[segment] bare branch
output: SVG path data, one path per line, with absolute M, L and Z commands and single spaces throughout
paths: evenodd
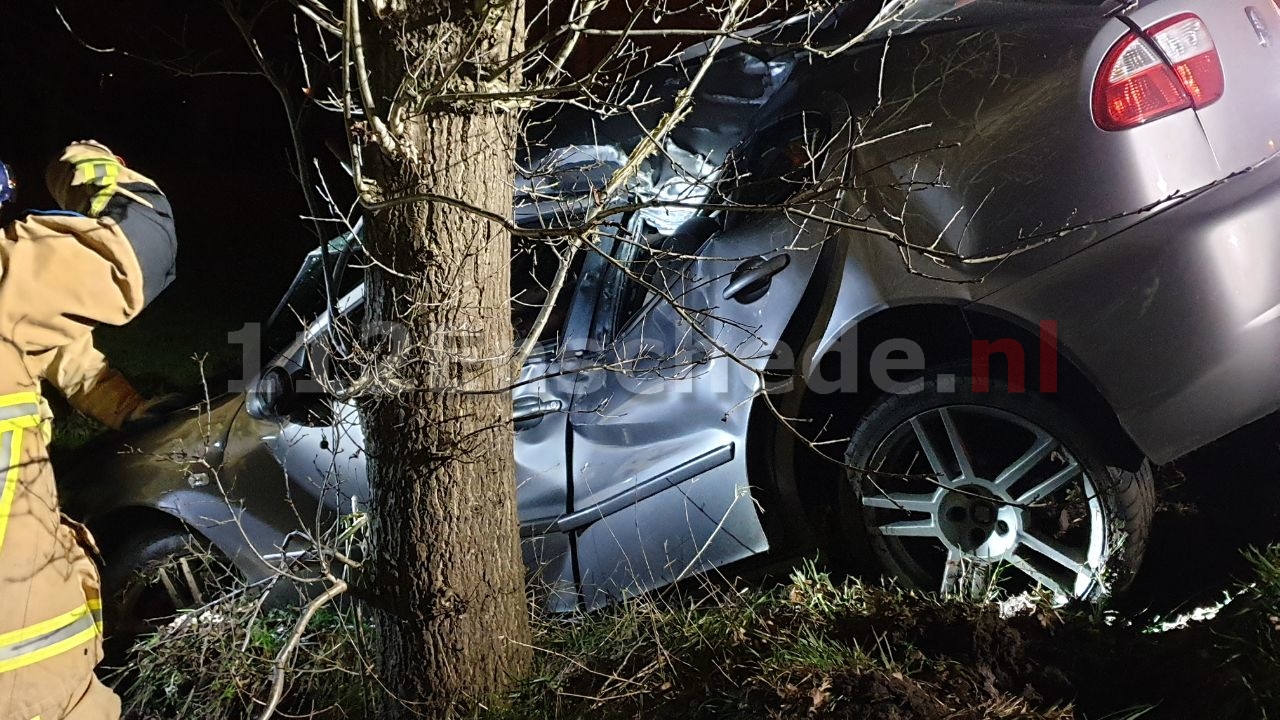
M 347 590 L 348 584 L 342 579 L 330 577 L 330 587 L 309 603 L 296 622 L 292 633 L 275 658 L 272 688 L 267 704 L 259 718 L 263 720 L 269 720 L 274 714 L 283 696 L 290 661 L 302 638 L 313 616 L 323 607 Z

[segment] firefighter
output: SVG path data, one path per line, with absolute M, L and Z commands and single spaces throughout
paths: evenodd
M 91 334 L 58 348 L 46 369 L 45 379 L 62 394 L 72 408 L 113 430 L 149 424 L 162 418 L 165 412 L 182 404 L 183 398 L 175 394 L 149 398 L 142 395 L 124 375 L 110 366 L 105 356 L 95 346 Z M 53 415 L 47 404 L 42 403 L 42 413 L 51 422 Z M 6 170 L 10 188 L 16 184 Z
M 46 175 L 49 188 L 63 211 L 32 215 L 3 227 L 0 248 L 0 720 L 112 720 L 119 717 L 119 699 L 95 678 L 93 669 L 101 657 L 101 601 L 97 571 L 84 546 L 93 542 L 83 530 L 61 516 L 46 449 L 49 422 L 41 410 L 40 382 L 63 349 L 82 347 L 96 323 L 119 325 L 131 320 L 173 279 L 176 243 L 170 204 L 152 181 L 130 170 L 107 148 L 94 142 L 78 142 L 68 146 Z M 0 171 L 0 203 L 12 197 L 12 185 L 6 168 Z

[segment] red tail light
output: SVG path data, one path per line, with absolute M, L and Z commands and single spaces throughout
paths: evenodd
M 1106 57 L 1094 85 L 1093 108 L 1095 121 L 1100 128 L 1111 131 L 1128 129 L 1183 110 L 1205 107 L 1219 99 L 1224 91 L 1224 77 L 1220 57 L 1203 20 L 1192 14 L 1181 14 L 1150 28 L 1147 33 L 1158 49 L 1142 36 L 1132 32 L 1122 38 Z

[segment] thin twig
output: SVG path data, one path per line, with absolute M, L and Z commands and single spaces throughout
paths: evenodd
M 293 631 L 289 639 L 277 655 L 274 662 L 275 667 L 270 698 L 259 720 L 269 720 L 274 714 L 283 696 L 286 676 L 290 661 L 301 640 L 302 636 L 315 613 L 348 589 L 348 583 L 338 578 L 331 578 L 332 583 L 328 589 L 309 603 L 294 625 Z

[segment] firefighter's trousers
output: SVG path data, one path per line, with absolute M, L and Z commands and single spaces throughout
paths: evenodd
M 94 667 L 102 657 L 100 588 L 97 569 L 81 544 L 81 534 L 61 518 L 52 470 L 46 452 L 47 426 L 40 416 L 39 396 L 34 392 L 0 393 L 0 570 L 0 720 L 115 720 L 120 714 L 120 700 L 95 678 Z

